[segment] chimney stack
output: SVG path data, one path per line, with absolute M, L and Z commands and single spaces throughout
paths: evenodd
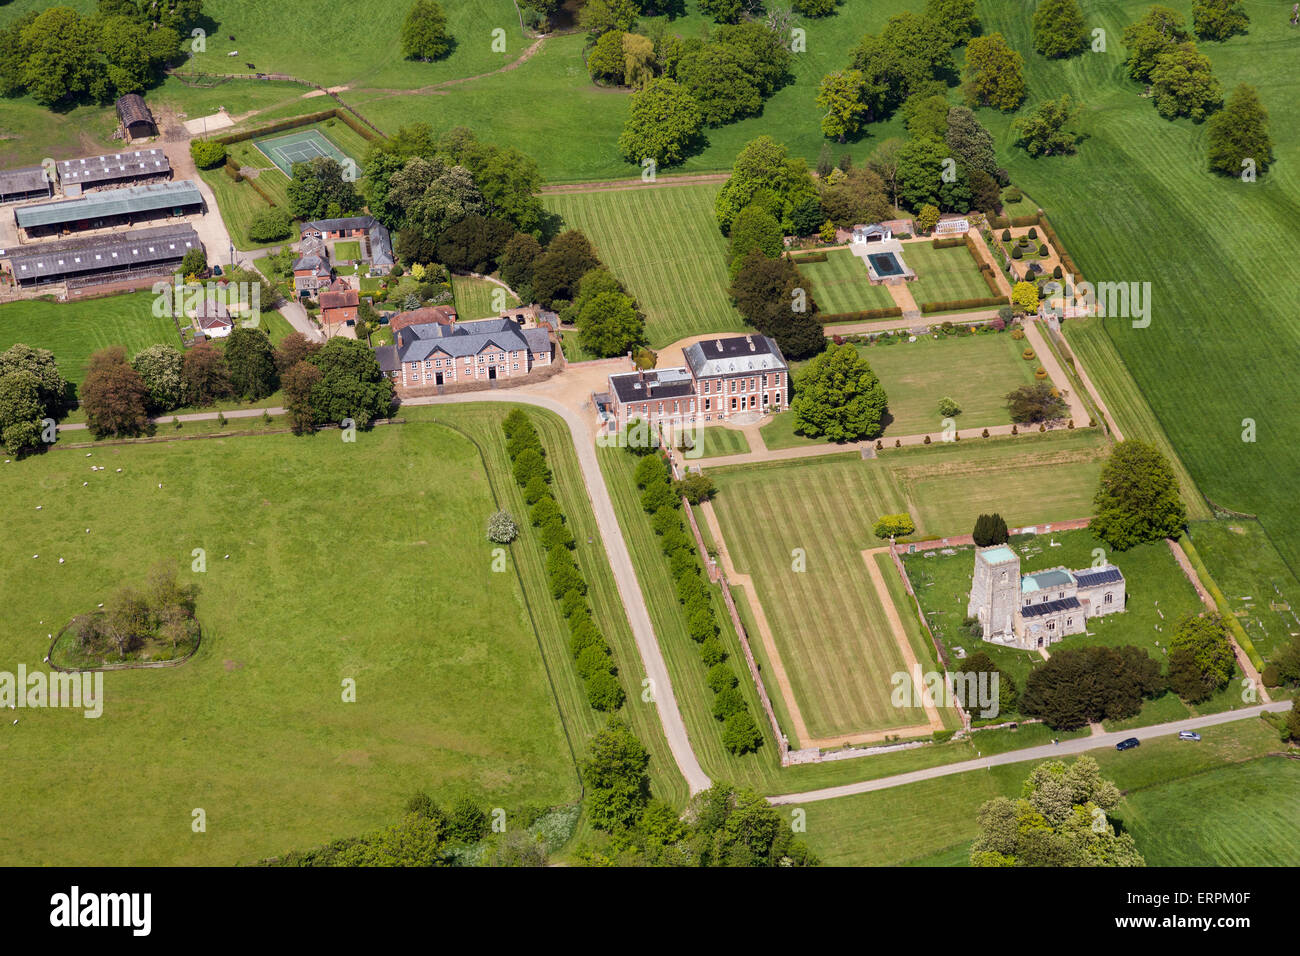
M 755 351 L 756 347 L 753 341 L 752 335 L 746 335 L 746 341 L 749 347 L 750 351 Z

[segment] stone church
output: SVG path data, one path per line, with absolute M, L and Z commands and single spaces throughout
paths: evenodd
M 972 582 L 967 614 L 981 623 L 984 640 L 1025 649 L 1037 649 L 1057 642 L 1066 636 L 1085 632 L 1086 619 L 1124 611 L 1126 601 L 1125 580 L 1119 569 L 1111 565 L 1071 571 L 1062 566 L 1021 576 L 1019 556 L 1007 545 L 976 549 Z

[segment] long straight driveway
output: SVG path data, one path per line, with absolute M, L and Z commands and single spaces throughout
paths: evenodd
M 677 703 L 668 670 L 656 637 L 631 559 L 600 469 L 589 427 L 579 412 L 552 399 L 517 390 L 505 392 L 479 392 L 414 398 L 403 401 L 407 405 L 425 405 L 492 401 L 533 405 L 550 411 L 561 417 L 569 427 L 586 488 L 620 595 L 646 674 L 650 678 L 661 724 L 674 759 L 692 794 L 711 787 L 711 783 L 695 756 Z

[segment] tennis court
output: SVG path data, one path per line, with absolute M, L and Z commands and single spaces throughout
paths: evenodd
M 316 129 L 306 129 L 278 136 L 253 141 L 253 145 L 266 156 L 287 176 L 291 177 L 293 163 L 308 162 L 317 157 L 329 157 L 346 166 L 354 161 Z

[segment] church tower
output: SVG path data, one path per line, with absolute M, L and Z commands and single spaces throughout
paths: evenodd
M 1013 623 L 1020 599 L 1020 558 L 1006 544 L 976 550 L 967 615 L 981 621 L 984 639 L 1010 637 L 1013 633 Z

